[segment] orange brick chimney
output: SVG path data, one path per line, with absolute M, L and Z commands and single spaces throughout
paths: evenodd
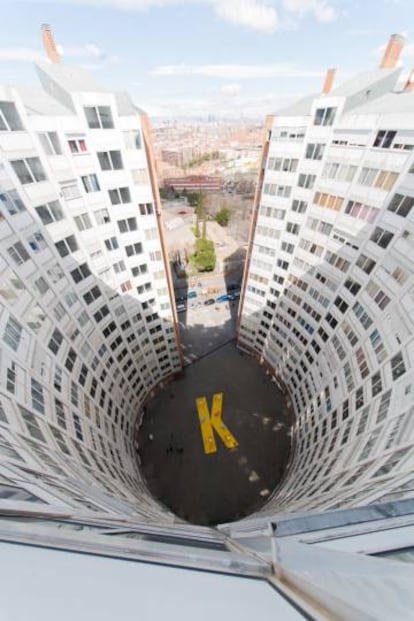
M 393 34 L 390 38 L 383 56 L 379 66 L 381 68 L 394 68 L 398 61 L 405 42 L 405 40 L 403 36 L 399 34 Z
M 44 47 L 47 55 L 49 59 L 52 63 L 60 63 L 60 56 L 57 50 L 53 37 L 50 26 L 47 24 L 43 24 L 41 27 L 41 34 Z
M 404 87 L 404 91 L 410 91 L 414 89 L 414 68 L 413 68 L 410 73 L 408 77 Z
M 336 69 L 332 68 L 328 69 L 325 78 L 323 85 L 322 92 L 323 94 L 327 94 L 331 91 L 336 72 Z

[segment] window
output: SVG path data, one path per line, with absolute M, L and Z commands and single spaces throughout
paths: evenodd
M 295 199 L 295 200 L 292 201 L 292 211 L 299 213 L 304 213 L 306 210 L 307 206 L 307 202 L 303 201 L 300 201 Z
M 382 248 L 387 248 L 393 237 L 392 233 L 379 227 L 376 227 L 373 233 L 370 238 L 372 241 Z
M 380 170 L 375 180 L 374 186 L 378 188 L 383 190 L 390 191 L 394 185 L 398 178 L 398 174 L 399 173 L 385 170 Z
M 121 154 L 121 152 L 116 150 L 105 152 L 98 152 L 97 154 L 102 171 L 111 170 L 123 169 L 123 164 Z
M 10 316 L 6 324 L 3 336 L 3 341 L 8 345 L 15 351 L 17 351 L 20 341 L 22 333 L 22 326 L 16 321 Z
M 74 350 L 71 348 L 68 353 L 66 359 L 65 363 L 65 367 L 68 371 L 72 371 L 74 365 L 76 361 L 77 356 Z
M 103 318 L 109 314 L 109 309 L 107 305 L 105 303 L 99 310 L 94 313 L 94 318 L 97 323 L 99 323 Z
M 44 412 L 44 404 L 43 389 L 40 383 L 33 378 L 31 378 L 31 386 L 32 406 L 35 410 L 43 414 Z
M 131 202 L 130 192 L 128 187 L 124 187 L 120 188 L 109 190 L 109 194 L 110 200 L 113 205 L 122 204 Z
M 268 166 L 267 166 L 269 170 L 281 171 L 290 172 L 296 172 L 298 163 L 298 159 L 286 159 L 270 157 L 268 161 Z
M 147 203 L 143 204 L 139 204 L 139 206 L 140 214 L 144 216 L 147 215 L 151 215 L 154 213 L 154 209 L 152 203 Z
M 98 180 L 96 174 L 88 174 L 90 175 L 82 176 L 81 178 L 84 188 L 87 193 L 93 192 L 100 191 L 100 188 Z
M 148 272 L 148 268 L 146 264 L 141 264 L 141 265 L 133 267 L 131 271 L 132 271 L 132 275 L 135 277 L 139 276 L 140 274 L 144 274 Z
M 305 157 L 306 159 L 321 160 L 323 156 L 325 147 L 327 145 L 320 143 L 309 143 L 306 148 Z
M 366 205 L 356 201 L 348 201 L 348 202 L 345 208 L 345 213 L 353 217 L 367 221 L 373 223 L 379 211 L 379 209 Z
M 84 263 L 70 272 L 73 279 L 75 283 L 79 283 L 80 282 L 84 279 L 88 277 L 91 273 L 87 263 Z
M 36 231 L 38 232 L 35 232 L 27 238 L 28 243 L 31 248 L 34 252 L 38 252 L 46 248 L 47 244 L 41 232 L 40 231 Z
M 83 231 L 92 228 L 92 223 L 89 214 L 85 212 L 85 213 L 79 215 L 74 217 L 75 223 L 79 231 Z
M 107 128 L 113 128 L 114 126 L 111 110 L 109 106 L 98 106 L 94 107 L 84 107 L 86 118 L 89 128 L 93 129 L 98 128 L 106 129 Z
M 94 212 L 95 219 L 98 226 L 99 225 L 106 224 L 110 222 L 110 218 L 108 210 L 106 208 L 102 209 L 101 209 Z
M 62 258 L 77 250 L 78 250 L 78 245 L 76 239 L 74 235 L 71 235 L 66 238 L 60 241 L 55 243 L 55 246 L 59 253 Z
M 348 278 L 345 282 L 345 286 L 353 295 L 357 294 L 361 287 L 359 283 L 355 281 L 350 278 Z
M 29 433 L 31 437 L 44 443 L 47 442 L 46 441 L 42 432 L 36 416 L 26 409 L 20 406 L 19 407 L 20 413 L 25 423 Z
M 44 295 L 49 289 L 49 286 L 47 282 L 43 277 L 40 277 L 34 281 L 34 284 L 37 290 L 40 294 L 40 295 Z
M 265 183 L 263 189 L 263 194 L 267 194 L 271 196 L 290 197 L 291 191 L 292 190 L 291 186 L 279 185 L 271 183 Z
M 316 192 L 313 201 L 317 205 L 338 211 L 340 210 L 344 199 L 342 197 L 320 192 Z
M 391 358 L 391 368 L 392 376 L 394 381 L 404 374 L 406 370 L 403 358 L 401 352 Z
M 62 153 L 60 143 L 58 137 L 57 132 L 45 132 L 39 134 L 39 138 L 41 143 L 44 150 L 47 155 L 58 155 Z
M 372 259 L 363 254 L 361 254 L 358 258 L 356 262 L 356 265 L 362 270 L 366 273 L 369 274 L 371 273 L 376 264 L 376 262 Z
M 15 104 L 12 102 L 8 102 L 2 101 L 0 104 L 0 131 L 18 131 L 24 129 L 17 111 Z
M 41 205 L 35 208 L 38 215 L 44 225 L 47 225 L 53 222 L 61 220 L 64 218 L 63 212 L 61 207 L 59 201 L 54 201 Z
M 101 292 L 98 286 L 94 286 L 92 289 L 84 294 L 83 297 L 87 305 L 89 305 L 90 304 L 101 296 Z
M 39 157 L 31 157 L 25 159 L 10 161 L 15 173 L 19 179 L 22 184 L 29 184 L 46 180 L 46 176 L 44 172 Z
M 118 225 L 120 233 L 135 231 L 138 229 L 137 224 L 137 219 L 133 217 L 132 218 L 128 218 L 124 220 L 120 220 L 118 221 Z
M 123 132 L 124 136 L 125 145 L 127 149 L 141 149 L 142 147 L 141 132 L 138 130 L 129 131 Z
M 60 331 L 56 329 L 55 328 L 48 344 L 48 347 L 56 356 L 63 340 L 63 337 Z
M 312 189 L 314 185 L 316 179 L 316 175 L 306 174 L 299 174 L 298 185 L 300 187 L 306 188 L 308 189 Z
M 352 308 L 353 311 L 365 329 L 367 329 L 371 326 L 373 322 L 371 318 L 362 306 L 357 301 Z
M 66 200 L 70 200 L 75 199 L 81 197 L 81 194 L 76 180 L 72 180 L 64 182 L 60 183 L 62 197 Z
M 414 198 L 409 196 L 404 196 L 398 193 L 393 196 L 390 203 L 387 208 L 389 211 L 393 212 L 402 217 L 407 217 L 409 214 L 414 204 Z
M 336 113 L 337 108 L 330 107 L 326 108 L 317 108 L 314 119 L 314 124 L 316 125 L 329 126 L 333 125 Z
M 87 151 L 86 141 L 82 138 L 77 138 L 79 139 L 74 139 L 68 140 L 68 145 L 71 152 L 72 153 L 83 153 Z
M 372 397 L 374 397 L 382 391 L 382 385 L 381 376 L 380 372 L 376 372 L 371 378 L 371 383 Z
M 129 245 L 125 247 L 125 250 L 128 257 L 142 253 L 143 249 L 142 247 L 142 243 L 134 243 L 136 244 Z
M 126 270 L 126 266 L 124 262 L 123 260 L 119 261 L 112 266 L 116 274 Z
M 105 242 L 104 241 L 106 248 L 110 251 L 115 250 L 119 248 L 119 244 L 116 237 L 113 237 L 106 239 Z
M 373 144 L 374 147 L 383 148 L 390 148 L 395 137 L 397 133 L 396 131 L 384 130 L 380 130 L 377 134 Z
M 349 305 L 339 296 L 338 295 L 334 301 L 335 306 L 340 310 L 340 312 L 344 314 L 347 310 Z
M 6 250 L 10 256 L 17 265 L 20 265 L 30 259 L 30 256 L 26 250 L 21 242 L 17 242 Z
M 0 193 L 0 205 L 5 208 L 10 215 L 14 215 L 20 212 L 25 211 L 25 206 L 19 195 L 16 190 L 10 190 L 4 193 Z

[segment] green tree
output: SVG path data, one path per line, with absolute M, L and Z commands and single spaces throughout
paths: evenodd
M 220 226 L 225 227 L 228 225 L 231 215 L 231 211 L 230 209 L 226 207 L 222 207 L 216 214 L 215 216 L 215 220 Z
M 198 201 L 198 193 L 196 192 L 188 192 L 187 194 L 187 198 L 189 205 L 193 207 L 197 207 Z
M 200 272 L 211 271 L 215 269 L 216 258 L 214 244 L 211 240 L 203 239 L 201 238 L 196 240 L 195 247 L 195 251 L 192 257 L 192 261 L 196 268 Z
M 202 239 L 206 240 L 207 234 L 207 218 L 206 213 L 203 214 L 202 227 Z

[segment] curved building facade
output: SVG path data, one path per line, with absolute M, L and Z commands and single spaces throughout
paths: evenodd
M 135 439 L 146 402 L 181 370 L 181 356 L 148 121 L 125 94 L 105 91 L 81 70 L 62 65 L 46 26 L 46 48 L 53 63 L 38 66 L 42 90 L 0 87 L 0 524 L 1 582 L 8 595 L 1 604 L 3 618 L 23 619 L 123 618 L 241 619 L 411 619 L 413 606 L 414 488 L 413 372 L 414 356 L 414 90 L 398 87 L 399 70 L 394 68 L 402 40 L 394 36 L 379 70 L 364 73 L 331 91 L 332 71 L 321 95 L 310 96 L 269 118 L 253 215 L 237 332 L 238 346 L 256 357 L 287 393 L 294 413 L 293 456 L 284 480 L 262 512 L 241 521 L 208 529 L 183 523 L 149 496 L 140 474 Z
M 254 208 L 252 232 L 239 321 L 238 345 L 255 355 L 284 385 L 295 413 L 294 454 L 284 483 L 277 491 L 265 512 L 339 508 L 411 496 L 414 482 L 413 375 L 414 345 L 413 341 L 414 137 L 414 91 L 395 87 L 401 70 L 389 67 L 363 73 L 325 94 L 308 97 L 269 118 L 260 181 Z
M 99 511 L 132 512 L 151 519 L 163 517 L 162 509 L 143 493 L 133 436 L 146 399 L 181 369 L 170 278 L 160 223 L 160 208 L 147 119 L 124 94 L 105 91 L 80 69 L 58 64 L 47 64 L 37 67 L 43 89 L 26 91 L 3 87 L 0 92 L 0 138 L 2 165 L 0 170 L 1 242 L 1 432 L 2 466 L 5 485 L 15 477 L 28 484 L 27 494 L 48 502 Z M 8 497 L 13 498 L 11 486 Z

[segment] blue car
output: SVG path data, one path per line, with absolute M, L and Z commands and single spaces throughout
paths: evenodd
M 217 297 L 216 300 L 217 303 L 229 301 L 231 298 L 231 296 L 230 295 L 226 293 L 227 294 L 223 294 Z
M 187 298 L 189 299 L 198 297 L 197 296 L 197 292 L 193 290 L 187 293 Z

